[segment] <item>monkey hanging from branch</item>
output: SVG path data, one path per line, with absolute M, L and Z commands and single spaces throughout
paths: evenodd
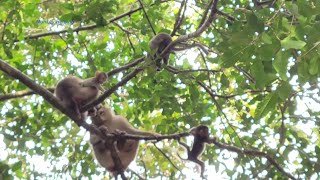
M 191 150 L 190 147 L 188 145 L 180 141 L 180 139 L 178 139 L 179 144 L 186 148 L 187 152 L 187 159 L 180 158 L 184 160 L 188 160 L 193 162 L 199 165 L 201 169 L 201 177 L 204 178 L 204 172 L 205 166 L 203 161 L 199 160 L 199 156 L 201 155 L 205 148 L 206 144 L 211 144 L 217 139 L 215 138 L 209 137 L 209 134 L 208 127 L 204 125 L 199 125 L 199 126 L 191 128 L 189 131 L 190 134 L 194 136 L 194 140 Z
M 93 149 L 94 155 L 98 162 L 101 166 L 106 168 L 111 174 L 116 175 L 121 171 L 126 170 L 129 165 L 134 159 L 138 151 L 139 140 L 129 139 L 121 139 L 114 142 L 116 144 L 111 144 L 110 142 L 106 141 L 96 134 L 90 132 L 90 143 Z M 97 107 L 98 109 L 96 114 L 91 115 L 92 124 L 96 126 L 101 130 L 106 133 L 112 133 L 117 134 L 122 133 L 131 135 L 152 136 L 156 137 L 161 135 L 153 132 L 143 131 L 135 128 L 130 124 L 126 118 L 120 115 L 115 115 L 111 108 L 109 108 L 101 105 Z M 112 153 L 110 149 L 110 145 L 115 145 L 117 153 L 121 162 L 122 167 L 117 167 L 115 162 L 113 160 Z

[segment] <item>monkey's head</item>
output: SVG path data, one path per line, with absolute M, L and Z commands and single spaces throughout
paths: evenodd
M 96 80 L 99 84 L 103 84 L 107 79 L 108 77 L 106 73 L 100 71 L 96 71 L 95 75 L 96 79 Z
M 194 127 L 191 129 L 190 129 L 189 133 L 194 136 L 196 136 L 200 138 L 208 138 L 209 136 L 209 130 L 207 126 L 203 125 L 198 125 L 200 126 Z
M 108 125 L 106 124 L 111 123 L 113 115 L 113 113 L 111 109 L 104 106 L 99 106 L 98 105 L 97 110 L 96 116 L 91 116 L 92 122 L 94 124 L 99 127 L 99 126 L 104 125 Z

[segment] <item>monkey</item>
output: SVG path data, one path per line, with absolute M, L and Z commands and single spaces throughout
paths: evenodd
M 199 126 L 191 128 L 189 131 L 190 134 L 194 136 L 194 141 L 191 149 L 190 151 L 190 147 L 186 144 L 182 142 L 178 139 L 179 144 L 186 148 L 187 152 L 187 159 L 185 159 L 193 162 L 199 165 L 201 169 L 201 175 L 200 175 L 203 179 L 204 170 L 205 166 L 203 161 L 199 160 L 199 156 L 203 153 L 204 149 L 205 149 L 206 143 L 210 144 L 214 142 L 215 140 L 215 138 L 210 138 L 209 135 L 208 127 L 204 125 L 199 125 Z
M 161 32 L 157 34 L 149 41 L 149 47 L 151 51 L 152 57 L 156 64 L 156 70 L 159 71 L 160 71 L 161 65 L 163 64 L 167 66 L 168 64 L 170 52 L 177 51 L 182 51 L 193 47 L 197 47 L 201 49 L 205 54 L 208 54 L 209 53 L 207 49 L 201 44 L 196 42 L 191 43 L 193 44 L 183 43 L 179 43 L 172 47 L 171 47 L 169 51 L 162 56 L 160 58 L 160 55 L 172 41 L 172 37 L 168 34 L 163 32 Z
M 91 117 L 92 123 L 100 129 L 109 133 L 119 133 L 119 131 L 129 134 L 133 135 L 150 136 L 158 136 L 161 134 L 151 132 L 143 131 L 136 129 L 128 122 L 126 118 L 120 115 L 115 115 L 111 109 L 104 106 L 99 106 L 96 115 Z M 109 142 L 106 142 L 96 134 L 90 133 L 90 143 L 93 149 L 94 155 L 100 165 L 105 168 L 114 175 L 116 174 L 117 168 L 114 163 L 112 159 L 110 148 L 107 146 L 114 145 Z M 129 165 L 134 159 L 137 153 L 139 142 L 138 140 L 128 139 L 129 140 L 117 141 L 116 144 L 116 149 L 122 164 L 122 171 L 126 170 Z
M 165 48 L 172 42 L 172 39 L 170 35 L 166 33 L 162 32 L 160 32 L 151 39 L 149 43 L 149 47 L 151 50 L 153 54 L 153 57 L 156 63 L 157 71 L 161 71 L 160 70 L 162 63 L 166 65 L 168 65 L 169 55 L 170 55 L 170 51 L 166 53 L 161 57 L 160 56 L 160 55 Z M 163 62 L 160 61 L 162 60 Z
M 56 97 L 60 100 L 64 107 L 65 107 L 72 110 L 77 114 L 79 118 L 84 119 L 86 115 L 86 112 L 82 113 L 80 113 L 80 107 L 86 104 L 91 101 L 95 100 L 99 94 L 99 90 L 102 89 L 101 84 L 102 84 L 106 81 L 107 77 L 106 73 L 98 71 L 95 74 L 95 76 L 84 80 L 74 76 L 68 76 L 58 82 L 55 89 L 54 93 Z

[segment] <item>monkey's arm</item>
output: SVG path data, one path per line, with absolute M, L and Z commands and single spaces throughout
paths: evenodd
M 190 150 L 190 147 L 186 144 L 185 143 L 180 141 L 180 137 L 178 140 L 177 138 L 178 143 L 184 147 L 187 151 L 189 157 Z
M 94 87 L 102 91 L 106 91 L 105 90 L 98 82 L 96 82 L 95 78 L 88 78 L 90 79 L 86 79 L 79 83 L 81 87 Z

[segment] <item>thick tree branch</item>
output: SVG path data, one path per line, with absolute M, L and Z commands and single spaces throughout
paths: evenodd
M 30 95 L 37 94 L 35 91 L 28 89 L 26 90 L 24 90 L 13 93 L 4 94 L 0 94 L 0 101 L 4 101 L 9 99 L 18 98 Z M 144 57 L 141 57 L 120 67 L 114 69 L 108 72 L 107 73 L 108 77 L 112 76 L 117 73 L 122 72 L 120 71 L 126 70 L 137 65 L 143 61 L 144 59 Z M 55 88 L 53 87 L 49 88 L 46 89 L 53 93 Z

